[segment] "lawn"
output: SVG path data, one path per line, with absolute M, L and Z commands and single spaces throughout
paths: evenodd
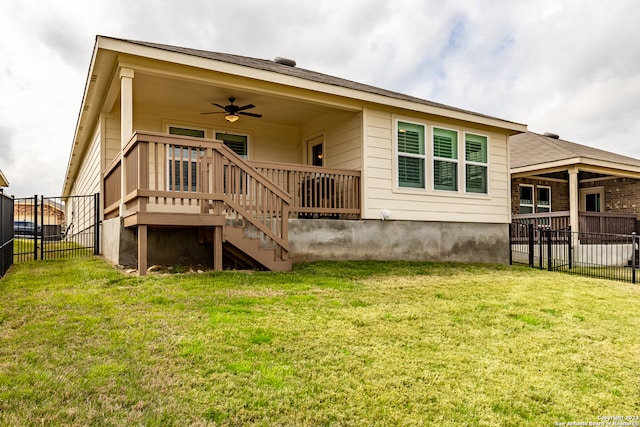
M 605 416 L 640 417 L 640 286 L 517 267 L 445 264 L 356 262 L 302 264 L 289 273 L 247 272 L 214 272 L 131 277 L 109 266 L 99 258 L 87 258 L 16 264 L 0 282 L 0 425 L 449 425 L 552 426 L 570 422 L 597 422 Z

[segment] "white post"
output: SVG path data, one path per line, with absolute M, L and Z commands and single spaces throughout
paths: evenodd
M 570 218 L 570 222 L 572 234 L 572 247 L 577 248 L 579 241 L 578 237 L 579 229 L 579 199 L 578 176 L 579 170 L 577 166 L 573 166 L 568 170 L 569 176 L 569 198 Z
M 120 71 L 121 99 L 121 150 L 122 152 L 130 139 L 133 133 L 133 86 L 134 70 L 123 67 Z M 124 157 L 123 155 L 121 165 L 121 191 L 120 216 L 124 216 L 124 205 L 123 201 L 126 194 L 126 171 Z

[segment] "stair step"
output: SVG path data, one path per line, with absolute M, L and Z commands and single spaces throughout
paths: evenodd
M 237 227 L 230 227 L 226 226 L 224 233 L 224 239 L 229 243 L 270 270 L 275 271 L 289 271 L 291 268 L 291 262 L 288 260 L 280 260 L 275 258 L 275 249 L 271 248 L 264 248 L 260 246 L 260 239 L 256 238 L 249 238 L 245 237 L 243 228 Z

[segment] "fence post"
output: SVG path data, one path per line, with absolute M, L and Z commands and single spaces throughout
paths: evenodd
M 570 224 L 567 228 L 568 232 L 567 244 L 568 254 L 568 267 L 570 271 L 572 268 L 572 251 L 573 249 L 571 245 L 572 239 L 571 225 Z
M 539 269 L 543 269 L 544 265 L 544 233 L 543 229 L 539 228 L 537 228 L 538 237 L 539 255 Z
M 100 216 L 99 209 L 99 193 L 95 193 L 94 196 L 94 255 L 99 255 L 100 249 L 99 250 L 100 244 L 100 235 L 99 220 Z
M 638 237 L 636 233 L 637 232 L 632 232 L 632 283 L 635 284 L 636 282 L 636 262 L 640 262 L 640 258 L 638 252 L 639 249 L 638 244 Z
M 509 229 L 508 227 L 509 237 L 509 265 L 513 265 L 512 246 L 512 240 L 513 232 L 512 227 L 513 229 L 513 224 L 511 223 L 509 223 Z
M 40 226 L 40 259 L 43 260 L 45 259 L 44 254 L 45 239 L 44 238 L 44 197 L 45 196 L 41 195 L 40 212 L 41 217 Z M 37 228 L 36 231 L 37 233 Z
M 34 199 L 33 206 L 33 219 L 34 225 L 33 236 L 34 250 L 33 248 L 34 256 L 34 260 L 38 259 L 37 231 L 38 225 L 38 196 L 34 194 L 33 201 Z
M 532 268 L 534 267 L 534 231 L 533 224 L 529 222 L 528 226 L 529 246 L 529 267 Z
M 545 230 L 547 241 L 547 270 L 549 271 L 553 271 L 552 260 L 552 235 L 550 227 L 549 229 Z

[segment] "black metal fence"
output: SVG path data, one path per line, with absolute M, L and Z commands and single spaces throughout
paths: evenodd
M 533 268 L 546 269 L 550 271 L 562 271 L 567 273 L 633 283 L 637 283 L 640 267 L 640 236 L 633 234 L 629 235 L 597 233 L 584 233 L 572 232 L 570 227 L 563 229 L 554 230 L 548 227 L 536 227 L 532 224 L 513 222 L 510 227 L 511 251 L 511 264 L 525 264 Z
M 11 197 L 3 193 L 2 189 L 0 189 L 0 277 L 2 277 L 13 263 L 13 248 L 14 230 L 13 226 L 14 204 L 14 199 Z
M 35 196 L 27 198 L 18 198 L 14 200 L 13 219 L 14 242 L 13 247 L 13 261 L 17 263 L 31 260 L 64 258 L 98 254 L 100 245 L 99 220 L 99 199 L 98 194 L 84 196 L 53 197 Z

